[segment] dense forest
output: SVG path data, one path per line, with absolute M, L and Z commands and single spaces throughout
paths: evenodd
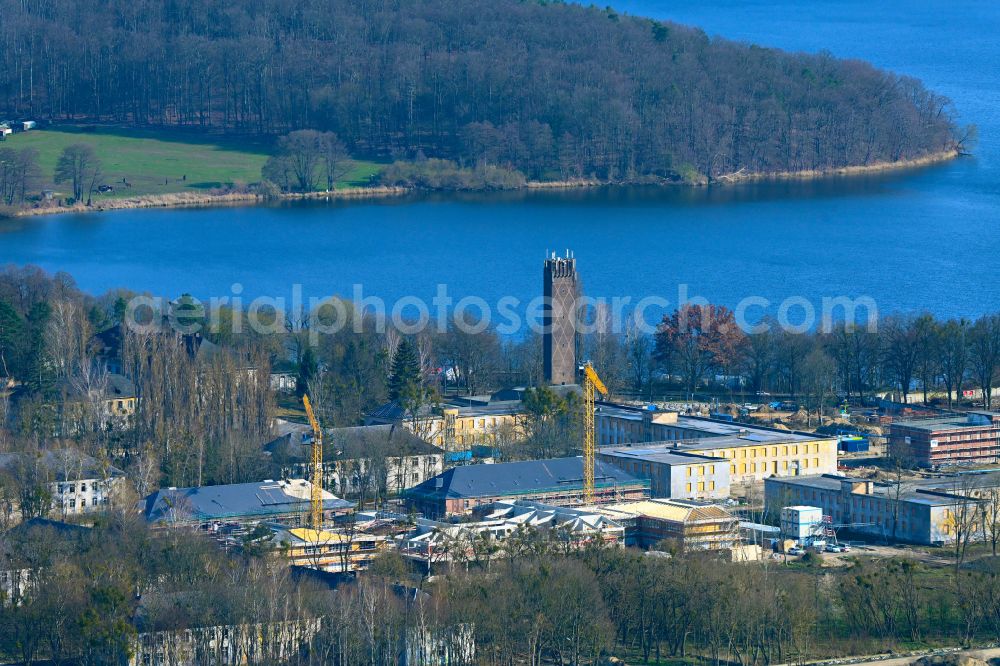
M 572 4 L 510 0 L 413 0 L 252 0 L 236 3 L 225 0 L 97 0 L 93 2 L 0 0 L 0 113 L 18 118 L 91 120 L 141 125 L 189 126 L 247 134 L 280 134 L 303 128 L 335 132 L 353 154 L 408 159 L 427 157 L 446 158 L 468 167 L 495 165 L 516 168 L 530 179 L 599 178 L 613 180 L 660 178 L 700 181 L 729 174 L 824 169 L 922 157 L 956 146 L 956 130 L 949 102 L 915 80 L 880 71 L 867 64 L 820 55 L 794 54 L 712 38 L 699 30 Z

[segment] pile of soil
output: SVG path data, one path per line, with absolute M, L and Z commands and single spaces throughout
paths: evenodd
M 788 421 L 795 424 L 806 424 L 809 420 L 809 416 L 805 409 L 801 408 L 799 410 L 792 414 L 788 417 Z

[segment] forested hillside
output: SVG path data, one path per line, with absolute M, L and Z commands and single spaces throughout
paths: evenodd
M 6 116 L 166 125 L 181 124 L 248 133 L 278 134 L 302 127 L 336 132 L 353 154 L 399 158 L 446 157 L 471 165 L 489 164 L 516 167 L 534 179 L 591 176 L 616 180 L 654 175 L 671 178 L 834 168 L 919 157 L 953 147 L 956 133 L 948 100 L 925 89 L 918 81 L 883 72 L 861 62 L 784 52 L 709 38 L 701 30 L 574 5 L 507 0 L 113 0 L 0 1 L 0 107 Z

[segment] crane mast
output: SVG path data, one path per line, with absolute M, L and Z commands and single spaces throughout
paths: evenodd
M 607 389 L 589 361 L 581 367 L 584 396 L 584 439 L 583 454 L 584 476 L 584 497 L 587 504 L 593 503 L 595 496 L 595 459 L 596 455 L 595 426 L 596 394 L 607 395 Z
M 322 431 L 310 402 L 308 395 L 303 395 L 303 402 L 313 433 L 313 439 L 311 451 L 311 486 L 310 509 L 310 526 L 315 530 L 322 530 L 323 506 L 323 500 L 322 496 L 323 488 L 322 453 Z

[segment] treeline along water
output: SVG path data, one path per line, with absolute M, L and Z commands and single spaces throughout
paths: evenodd
M 620 3 L 620 9 L 703 26 L 709 33 L 797 50 L 831 50 L 837 56 L 865 58 L 880 67 L 917 77 L 954 100 L 962 121 L 980 127 L 974 156 L 914 173 L 820 181 L 693 189 L 629 188 L 454 197 L 431 197 L 331 205 L 303 205 L 249 209 L 137 211 L 19 221 L 0 237 L 0 260 L 71 271 L 85 289 L 99 291 L 120 285 L 172 295 L 186 290 L 200 295 L 227 294 L 232 282 L 241 282 L 246 296 L 288 293 L 292 282 L 303 282 L 305 292 L 350 294 L 353 283 L 389 300 L 411 293 L 430 298 L 437 283 L 447 283 L 455 295 L 478 294 L 491 301 L 507 293 L 526 300 L 540 293 L 540 260 L 545 249 L 574 248 L 589 294 L 641 296 L 657 293 L 675 301 L 678 282 L 690 284 L 690 292 L 730 306 L 749 295 L 761 295 L 777 303 L 789 296 L 873 296 L 883 311 L 928 309 L 940 315 L 975 315 L 996 310 L 1000 239 L 996 226 L 1000 211 L 1000 79 L 1000 49 L 992 38 L 1000 32 L 1000 10 L 988 3 L 963 2 L 952 10 L 962 21 L 944 21 L 934 4 L 915 0 L 888 5 L 850 0 L 805 7 L 788 0 L 701 3 L 687 6 L 649 0 Z
M 627 16 L 610 9 L 515 0 L 425 0 L 399 3 L 260 0 L 240 4 L 225 0 L 103 0 L 99 10 L 82 12 L 74 0 L 55 0 L 41 4 L 0 0 L 0 111 L 46 117 L 90 118 L 128 123 L 180 124 L 268 135 L 303 128 L 336 131 L 355 154 L 412 158 L 421 153 L 479 164 L 512 166 L 534 179 L 599 178 L 619 181 L 650 177 L 695 180 L 729 174 L 809 170 L 910 159 L 951 149 L 956 138 L 947 100 L 914 79 L 824 54 L 789 53 L 734 43 L 676 23 Z

